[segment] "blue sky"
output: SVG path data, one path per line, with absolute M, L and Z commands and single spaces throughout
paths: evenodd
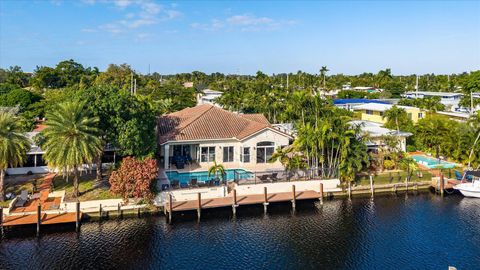
M 267 73 L 294 72 L 300 70 L 316 73 L 322 65 L 327 65 L 332 73 L 357 74 L 363 72 L 376 72 L 380 69 L 391 68 L 394 74 L 453 73 L 480 69 L 480 1 L 461 2 L 433 1 L 414 2 L 346 1 L 293 2 L 283 1 L 272 2 L 224 1 L 166 2 L 131 0 L 106 1 L 102 0 L 66 1 L 17 1 L 1 0 L 0 5 L 0 68 L 18 64 L 26 71 L 33 71 L 37 65 L 53 66 L 61 60 L 73 59 L 87 66 L 96 66 L 103 70 L 110 63 L 128 63 L 139 72 L 147 73 L 148 69 L 165 74 L 194 71 L 253 74 L 259 69 Z

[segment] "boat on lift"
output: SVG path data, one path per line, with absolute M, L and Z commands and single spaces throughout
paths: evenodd
M 453 187 L 454 189 L 459 191 L 460 193 L 466 197 L 469 197 L 480 198 L 480 179 L 476 178 L 475 178 L 471 181 L 473 182 L 462 183 L 458 184 Z

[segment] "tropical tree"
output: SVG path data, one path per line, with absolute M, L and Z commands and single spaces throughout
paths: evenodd
M 79 176 L 79 167 L 85 164 L 90 164 L 98 157 L 100 152 L 103 151 L 101 141 L 98 137 L 99 131 L 97 127 L 99 119 L 96 117 L 92 117 L 90 112 L 83 103 L 66 102 L 58 105 L 56 109 L 47 113 L 47 119 L 46 123 L 47 127 L 43 132 L 46 140 L 44 145 L 46 153 L 44 157 L 48 165 L 66 174 L 73 172 L 74 180 L 74 187 L 73 196 L 78 198 L 79 192 L 78 186 Z
M 4 181 L 7 167 L 15 167 L 23 164 L 26 158 L 26 154 L 30 147 L 30 141 L 22 134 L 16 118 L 14 115 L 6 112 L 0 112 L 0 201 L 4 201 Z
M 398 106 L 394 105 L 391 108 L 385 111 L 383 117 L 382 115 L 382 119 L 387 119 L 387 123 L 384 125 L 388 128 L 391 128 L 392 124 L 394 126 L 398 133 L 399 131 L 400 133 L 400 123 L 401 119 L 408 119 L 408 116 L 406 112 L 403 108 L 399 108 Z
M 215 175 L 216 178 L 219 179 L 219 174 L 222 178 L 223 179 L 225 175 L 225 169 L 223 165 L 221 164 L 217 164 L 216 160 L 214 160 L 214 165 L 211 166 L 208 171 L 208 177 L 212 176 L 210 175 Z
M 126 200 L 131 197 L 138 198 L 142 198 L 150 201 L 153 197 L 152 188 L 154 181 L 158 175 L 158 168 L 156 160 L 151 158 L 147 158 L 144 160 L 139 160 L 132 157 L 125 157 L 122 162 L 119 169 L 115 171 L 110 175 L 109 182 L 111 185 L 110 189 L 112 193 L 121 195 Z
M 400 161 L 399 163 L 401 168 L 407 171 L 407 181 L 410 181 L 411 177 L 412 176 L 414 171 L 418 170 L 418 166 L 416 161 L 413 158 L 409 157 L 403 157 Z
M 320 70 L 320 75 L 323 79 L 323 87 L 325 90 L 326 82 L 326 73 L 330 70 L 326 67 L 328 66 L 322 66 Z

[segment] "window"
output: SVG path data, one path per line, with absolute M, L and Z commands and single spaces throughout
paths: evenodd
M 242 147 L 241 150 L 240 160 L 245 163 L 249 163 L 250 161 L 250 147 Z
M 234 147 L 232 146 L 225 146 L 227 147 L 223 147 L 223 162 L 233 162 L 234 158 Z
M 366 114 L 371 115 L 373 115 L 374 114 L 372 110 L 366 110 Z
M 213 162 L 215 159 L 215 147 L 209 146 L 211 147 L 201 147 L 201 162 Z
M 419 119 L 423 118 L 423 113 L 418 113 L 418 117 Z
M 261 142 L 257 143 L 257 153 L 256 157 L 257 159 L 257 163 L 264 163 L 268 162 L 271 158 L 274 152 L 274 143 L 272 142 Z
M 384 112 L 380 112 L 380 116 L 384 116 Z

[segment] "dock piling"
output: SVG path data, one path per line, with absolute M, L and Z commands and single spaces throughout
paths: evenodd
M 119 218 L 123 218 L 123 211 L 121 209 L 121 203 L 118 203 L 117 208 L 117 214 Z
M 173 194 L 169 193 L 169 209 L 168 213 L 169 211 L 168 215 L 169 213 L 168 219 L 170 224 L 172 221 L 172 216 L 173 208 L 172 201 L 173 203 L 172 195 Z
M 237 199 L 237 193 L 235 188 L 233 191 L 233 198 L 232 211 L 234 217 L 236 215 Z
M 37 228 L 36 226 L 37 232 L 37 236 L 41 235 L 40 234 L 41 217 L 41 206 L 39 203 L 37 206 Z
M 440 193 L 442 197 L 444 194 L 444 177 L 443 173 L 440 173 L 440 179 L 439 177 L 440 183 Z
M 265 185 L 264 190 L 264 204 L 263 202 L 264 210 L 264 214 L 267 214 L 267 207 L 269 203 L 268 202 L 267 192 L 267 188 Z
M 373 176 L 371 175 L 369 175 L 370 184 L 371 194 L 372 198 L 374 195 L 374 189 Z
M 103 219 L 102 218 L 102 204 L 99 204 L 99 220 Z
M 324 205 L 323 204 L 324 190 L 323 183 L 320 183 L 320 192 L 319 196 L 320 204 Z
M 76 205 L 76 230 L 78 233 L 80 226 L 80 201 L 77 200 Z
M 351 198 L 352 192 L 351 187 L 351 183 L 349 180 L 348 185 L 348 196 L 350 200 Z
M 0 239 L 3 238 L 3 207 L 0 206 Z
M 201 215 L 201 206 L 202 208 L 201 199 L 201 194 L 199 191 L 198 196 L 198 204 L 197 213 L 198 221 L 200 221 Z
M 295 212 L 296 204 L 296 190 L 295 185 L 292 185 L 292 207 Z

